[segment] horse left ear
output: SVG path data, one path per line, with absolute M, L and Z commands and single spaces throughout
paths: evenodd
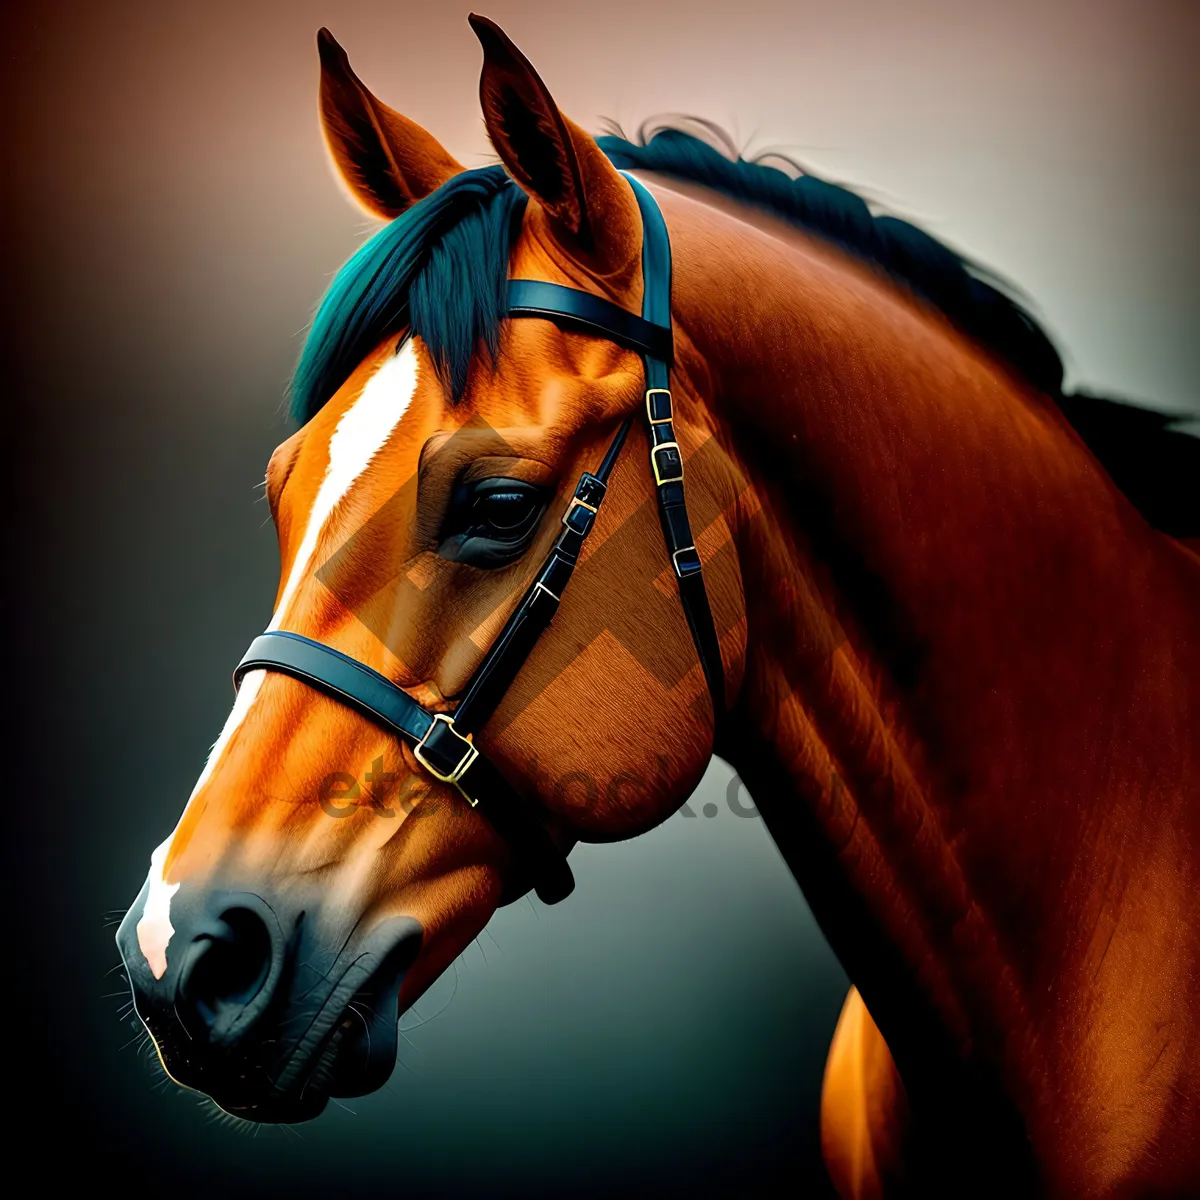
M 482 44 L 484 55 L 480 84 L 481 107 L 490 140 L 512 177 L 545 211 L 560 242 L 593 262 L 599 255 L 611 269 L 625 265 L 640 246 L 640 226 L 633 192 L 591 136 L 562 114 L 545 85 L 526 57 L 493 21 L 472 13 L 468 21 Z
M 359 203 L 374 215 L 391 220 L 464 169 L 426 130 L 376 99 L 351 68 L 345 51 L 325 27 L 318 31 L 318 47 L 321 65 L 320 114 L 326 140 L 338 171 Z

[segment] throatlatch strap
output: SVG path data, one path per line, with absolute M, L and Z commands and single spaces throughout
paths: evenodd
M 712 701 L 715 727 L 719 732 L 725 713 L 724 677 L 720 646 L 703 577 L 702 562 L 696 549 L 685 502 L 683 462 L 673 426 L 673 412 L 669 375 L 669 359 L 647 354 L 644 359 L 646 379 L 645 405 L 650 452 L 650 458 L 664 538 L 678 584 L 681 602 L 700 659 Z M 643 318 L 653 326 L 671 325 L 671 257 L 668 233 L 659 208 L 649 191 L 632 176 L 623 172 L 632 187 L 640 208 L 643 224 Z

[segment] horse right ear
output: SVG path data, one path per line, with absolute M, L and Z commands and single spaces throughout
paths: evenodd
M 391 220 L 464 169 L 433 136 L 374 97 L 351 69 L 346 53 L 326 28 L 320 29 L 317 40 L 321 64 L 320 113 L 323 131 L 336 167 L 357 200 L 374 215 Z
M 606 274 L 624 269 L 637 260 L 641 244 L 641 222 L 632 190 L 593 139 L 561 112 L 535 68 L 496 23 L 473 13 L 468 19 L 483 48 L 484 58 L 480 82 L 480 101 L 489 137 L 509 174 L 545 210 L 561 245 L 570 252 L 580 252 L 594 268 Z

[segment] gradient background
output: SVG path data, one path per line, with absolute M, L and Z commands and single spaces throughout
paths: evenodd
M 150 851 L 172 826 L 232 699 L 228 671 L 269 615 L 277 569 L 273 534 L 255 488 L 272 447 L 289 432 L 280 397 L 316 299 L 369 227 L 332 181 L 317 128 L 315 29 L 328 23 L 371 88 L 432 131 L 469 167 L 489 157 L 475 98 L 480 54 L 461 5 L 389 2 L 161 3 L 66 1 L 3 6 L 5 393 L 15 430 L 8 470 L 9 721 L 8 802 L 26 837 L 5 839 L 9 886 L 7 1092 L 51 1150 L 11 1140 L 9 1162 L 28 1154 L 44 1179 L 83 1169 L 112 1185 L 188 1194 L 277 1190 L 302 1195 L 385 1186 L 409 1194 L 769 1191 L 774 1178 L 822 1195 L 815 1118 L 822 1064 L 846 982 L 759 821 L 735 817 L 724 800 L 729 770 L 715 763 L 692 809 L 715 802 L 715 818 L 677 816 L 635 843 L 576 851 L 577 894 L 554 910 L 523 902 L 504 912 L 412 1016 L 390 1088 L 292 1132 L 266 1128 L 253 1138 L 209 1122 L 191 1094 L 160 1090 L 117 1018 L 109 910 L 127 906 L 143 879 Z M 1036 302 L 1078 382 L 1200 413 L 1197 109 L 1198 6 L 1143 0 L 869 3 L 492 3 L 484 7 L 527 52 L 566 111 L 586 125 L 683 110 L 720 120 L 754 148 L 783 147 L 1009 274 Z

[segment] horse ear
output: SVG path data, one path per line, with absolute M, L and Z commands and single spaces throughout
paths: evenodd
M 431 134 L 376 99 L 351 69 L 346 53 L 325 27 L 318 32 L 318 48 L 321 62 L 320 111 L 323 130 L 335 164 L 357 200 L 372 214 L 388 219 L 394 218 L 464 169 Z
M 560 240 L 591 258 L 602 248 L 621 254 L 641 243 L 635 202 L 630 187 L 600 149 L 595 140 L 561 113 L 547 88 L 529 61 L 494 22 L 472 13 L 468 21 L 483 46 L 484 58 L 480 84 L 480 101 L 489 138 L 513 179 L 545 209 Z

